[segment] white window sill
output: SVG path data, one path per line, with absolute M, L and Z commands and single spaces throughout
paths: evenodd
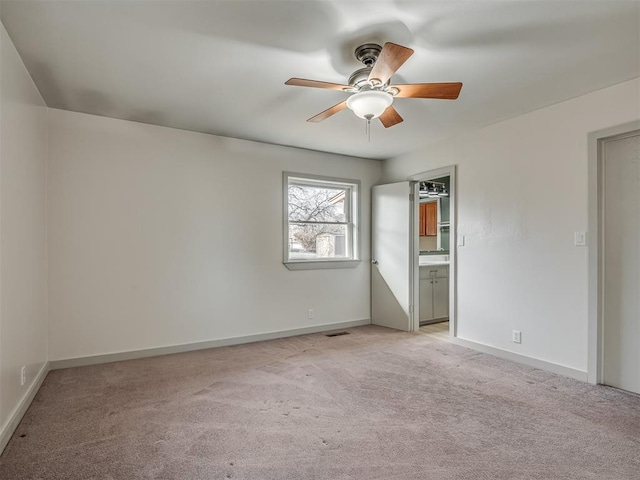
M 323 269 L 356 268 L 361 262 L 361 260 L 331 260 L 329 261 L 295 261 L 283 262 L 285 267 L 290 270 L 305 270 Z

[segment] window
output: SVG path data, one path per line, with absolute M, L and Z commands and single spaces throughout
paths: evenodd
M 359 263 L 358 232 L 358 200 L 360 182 L 356 180 L 341 179 L 285 172 L 283 176 L 284 190 L 284 264 L 290 269 L 355 267 Z

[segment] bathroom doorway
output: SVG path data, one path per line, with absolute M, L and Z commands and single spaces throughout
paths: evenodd
M 455 165 L 415 175 L 409 179 L 414 182 L 415 213 L 414 218 L 414 293 L 415 305 L 413 313 L 414 330 L 440 337 L 452 337 L 456 336 L 455 321 L 456 250 L 455 245 Z

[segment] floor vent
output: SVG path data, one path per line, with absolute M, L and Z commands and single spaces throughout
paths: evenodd
M 325 335 L 325 336 L 330 337 L 334 337 L 338 336 L 347 335 L 351 333 L 346 331 L 342 331 L 340 332 L 330 333 Z

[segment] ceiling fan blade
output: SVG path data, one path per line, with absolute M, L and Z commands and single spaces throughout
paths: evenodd
M 316 123 L 322 121 L 340 111 L 346 108 L 348 102 L 344 101 L 339 103 L 312 117 L 307 120 L 308 122 L 312 122 Z
M 371 81 L 375 79 L 381 82 L 381 84 L 385 84 L 391 77 L 414 52 L 414 50 L 391 42 L 384 43 L 384 45 L 369 75 L 368 80 Z
M 389 106 L 383 113 L 379 118 L 384 127 L 388 128 L 402 122 L 404 120 L 395 109 L 393 106 Z
M 310 87 L 343 91 L 346 89 L 350 89 L 349 85 L 344 85 L 327 82 L 306 79 L 298 78 L 292 78 L 285 82 L 285 85 L 289 85 L 306 87 Z
M 463 84 L 459 82 L 452 82 L 448 83 L 429 83 L 419 84 L 391 85 L 399 90 L 399 93 L 394 97 L 401 98 L 423 98 L 446 99 L 457 99 L 461 90 Z

